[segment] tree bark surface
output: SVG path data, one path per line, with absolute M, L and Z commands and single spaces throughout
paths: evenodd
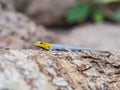
M 50 51 L 30 50 L 5 50 L 1 49 L 0 52 L 0 90 L 120 90 L 120 51 L 76 51 L 72 52 L 62 51 Z

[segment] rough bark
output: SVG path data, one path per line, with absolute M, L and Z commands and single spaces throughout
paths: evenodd
M 62 51 L 55 51 L 51 52 L 49 51 L 31 50 L 5 50 L 1 49 L 0 52 L 0 90 L 119 90 L 120 88 L 120 51 L 76 51 L 72 52 Z

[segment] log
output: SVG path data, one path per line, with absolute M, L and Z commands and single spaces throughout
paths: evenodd
M 62 51 L 50 51 L 32 50 L 28 49 L 24 50 L 17 50 L 1 49 L 0 52 L 0 90 L 120 90 L 120 51 L 76 51 L 72 52 Z

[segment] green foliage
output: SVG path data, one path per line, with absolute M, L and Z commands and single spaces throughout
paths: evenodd
M 120 22 L 120 8 L 114 13 L 113 17 L 116 21 Z
M 97 23 L 103 22 L 105 17 L 102 11 L 101 10 L 96 8 L 96 9 L 93 10 L 92 17 L 93 21 Z
M 115 20 L 120 22 L 120 8 L 115 12 L 113 12 L 112 16 L 108 14 L 105 14 L 108 12 L 106 12 L 100 8 L 99 8 L 98 4 L 104 4 L 108 3 L 107 4 L 115 2 L 120 2 L 120 0 L 90 0 L 89 2 L 76 5 L 70 8 L 66 13 L 66 20 L 67 24 L 73 24 L 77 22 L 81 22 L 86 20 L 88 18 L 92 20 L 97 23 L 102 22 L 103 22 L 106 17 Z
M 100 3 L 109 3 L 120 2 L 120 0 L 95 0 L 95 2 Z
M 67 23 L 71 24 L 74 23 L 79 20 L 79 21 L 83 21 L 84 20 L 88 17 L 90 9 L 90 6 L 86 4 L 80 4 L 78 5 L 77 5 L 71 8 L 67 13 L 67 18 L 66 16 Z

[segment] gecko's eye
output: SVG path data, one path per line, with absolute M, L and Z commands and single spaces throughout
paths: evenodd
M 43 42 L 40 42 L 40 44 L 43 44 Z

